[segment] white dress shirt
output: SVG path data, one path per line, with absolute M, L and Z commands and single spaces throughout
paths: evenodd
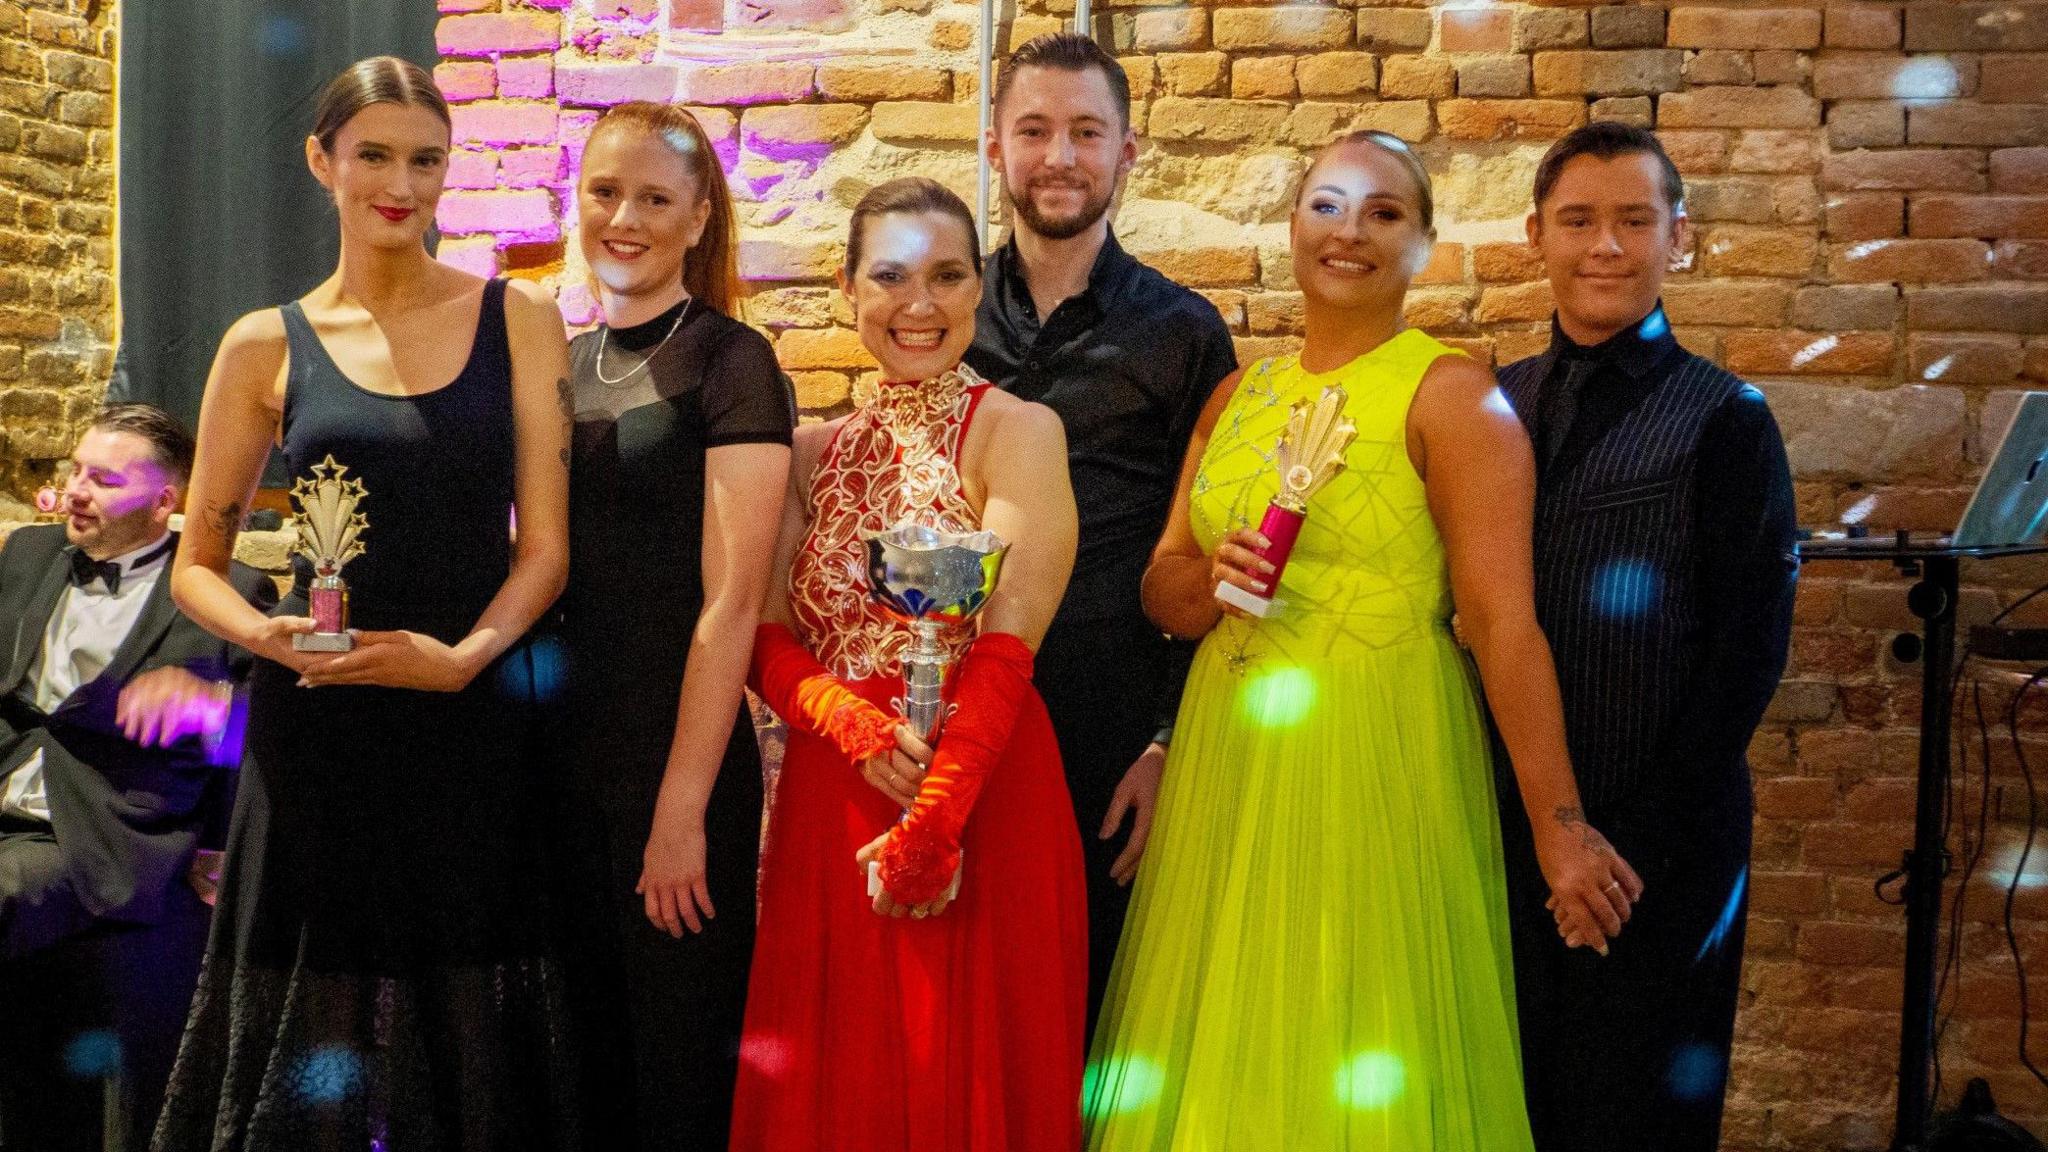
M 47 716 L 72 693 L 101 674 L 132 630 L 171 557 L 171 550 L 159 551 L 169 534 L 113 560 L 123 566 L 118 593 L 110 591 L 98 575 L 82 588 L 67 581 L 45 630 L 37 661 L 30 671 L 36 707 Z M 49 822 L 50 814 L 44 780 L 42 752 L 40 748 L 5 778 L 0 797 L 0 814 Z

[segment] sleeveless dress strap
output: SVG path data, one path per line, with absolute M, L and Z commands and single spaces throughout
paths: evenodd
M 470 359 L 475 361 L 481 358 L 510 359 L 509 335 L 505 304 L 507 279 L 495 277 L 486 281 L 483 291 L 474 343 Z
M 280 435 L 289 433 L 295 410 L 313 377 L 313 366 L 318 362 L 321 349 L 318 338 L 299 301 L 293 300 L 278 307 L 285 327 L 287 347 L 287 367 L 285 393 L 282 405 Z
M 989 381 L 968 387 L 967 391 L 968 402 L 961 416 L 960 423 L 959 443 L 964 447 L 967 435 L 981 402 L 993 386 Z

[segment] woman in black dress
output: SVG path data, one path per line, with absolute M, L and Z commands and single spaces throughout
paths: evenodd
M 446 105 L 423 70 L 380 57 L 354 65 L 324 91 L 306 149 L 312 173 L 333 196 L 341 235 L 340 267 L 298 302 L 244 316 L 226 334 L 207 385 L 172 595 L 196 622 L 256 654 L 245 764 L 212 940 L 154 1145 L 162 1152 L 519 1152 L 578 1148 L 561 971 L 550 955 L 542 848 L 551 831 L 552 782 L 534 749 L 537 719 L 521 638 L 563 588 L 567 547 L 567 359 L 560 313 L 532 285 L 482 280 L 433 261 L 422 245 L 445 179 L 450 130 Z M 272 443 L 280 443 L 295 478 L 332 459 L 365 485 L 366 553 L 346 566 L 358 644 L 344 655 L 295 651 L 291 637 L 307 630 L 309 563 L 298 560 L 295 588 L 270 618 L 249 607 L 225 579 L 238 528 Z
M 581 251 L 593 274 L 605 324 L 572 343 L 575 424 L 571 493 L 571 573 L 564 604 L 569 673 L 568 745 L 571 781 L 592 810 L 603 897 L 579 951 L 586 961 L 612 961 L 614 996 L 584 1005 L 592 1078 L 608 1147 L 667 1150 L 724 1148 L 752 950 L 763 772 L 742 689 L 769 576 L 789 462 L 794 402 L 767 340 L 735 319 L 735 219 L 718 160 L 697 122 L 682 108 L 633 102 L 613 108 L 597 123 L 583 155 L 577 194 Z

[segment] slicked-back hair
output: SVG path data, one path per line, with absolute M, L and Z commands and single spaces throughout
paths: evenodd
M 393 56 L 380 56 L 358 61 L 331 80 L 323 89 L 316 104 L 312 134 L 330 155 L 339 132 L 353 117 L 371 104 L 390 103 L 426 108 L 452 129 L 452 119 L 445 99 L 428 72 L 409 61 Z
M 858 271 L 863 250 L 865 228 L 870 220 L 886 215 L 935 213 L 959 220 L 965 231 L 965 243 L 971 264 L 977 276 L 983 271 L 978 232 L 973 215 L 961 198 L 939 182 L 926 177 L 904 177 L 885 182 L 869 190 L 854 208 L 849 227 L 845 268 L 846 275 L 851 279 Z
M 181 489 L 189 478 L 195 454 L 195 439 L 176 418 L 161 408 L 143 403 L 119 403 L 105 406 L 97 412 L 89 426 L 89 430 L 129 433 L 149 442 L 154 459 Z
M 1534 206 L 1539 212 L 1570 160 L 1580 156 L 1591 156 L 1604 161 L 1631 155 L 1650 155 L 1656 158 L 1660 171 L 1661 190 L 1673 217 L 1683 214 L 1684 188 L 1682 177 L 1655 134 L 1647 129 L 1615 120 L 1594 120 L 1574 130 L 1554 143 L 1539 163 L 1534 184 Z
M 1130 94 L 1129 79 L 1122 66 L 1090 37 L 1072 32 L 1058 32 L 1038 36 L 1022 45 L 1002 63 L 993 91 L 993 109 L 999 123 L 1003 104 L 1019 71 L 1031 67 L 1055 69 L 1072 73 L 1082 73 L 1092 69 L 1102 74 L 1110 90 L 1119 127 L 1126 132 L 1130 127 Z
M 1306 189 L 1309 176 L 1323 156 L 1339 147 L 1364 145 L 1377 148 L 1393 156 L 1407 171 L 1417 191 L 1419 216 L 1422 232 L 1434 235 L 1433 217 L 1434 207 L 1432 181 L 1423 163 L 1407 143 L 1398 137 L 1380 130 L 1360 130 L 1346 134 L 1322 148 L 1298 182 L 1293 202 L 1297 205 Z
M 680 105 L 632 100 L 610 107 L 598 120 L 590 133 L 593 140 L 602 132 L 639 130 L 655 137 L 685 162 L 710 210 L 700 240 L 685 257 L 683 278 L 686 290 L 704 305 L 728 316 L 734 316 L 739 293 L 736 214 L 722 165 L 708 136 L 695 116 Z

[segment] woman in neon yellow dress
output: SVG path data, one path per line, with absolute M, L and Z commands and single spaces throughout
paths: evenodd
M 1565 942 L 1600 949 L 1625 921 L 1641 882 L 1579 813 L 1549 651 L 1534 618 L 1530 540 L 1535 464 L 1526 437 L 1486 369 L 1401 321 L 1401 299 L 1432 238 L 1428 176 L 1400 141 L 1373 132 L 1332 144 L 1306 174 L 1291 224 L 1295 271 L 1306 301 L 1303 352 L 1256 364 L 1218 388 L 1191 447 L 1175 512 L 1144 580 L 1147 612 L 1169 632 L 1204 638 L 1183 699 L 1157 812 L 1087 1076 L 1085 1111 L 1094 1152 L 1217 1152 L 1253 1149 L 1383 1152 L 1528 1152 L 1498 827 L 1479 685 L 1451 633 L 1453 597 L 1526 799 Z M 1273 453 L 1295 401 L 1314 401 L 1327 386 L 1343 387 L 1358 432 L 1341 475 L 1315 494 L 1266 619 L 1222 608 L 1212 596 L 1219 581 L 1266 593 L 1257 526 L 1278 485 Z

